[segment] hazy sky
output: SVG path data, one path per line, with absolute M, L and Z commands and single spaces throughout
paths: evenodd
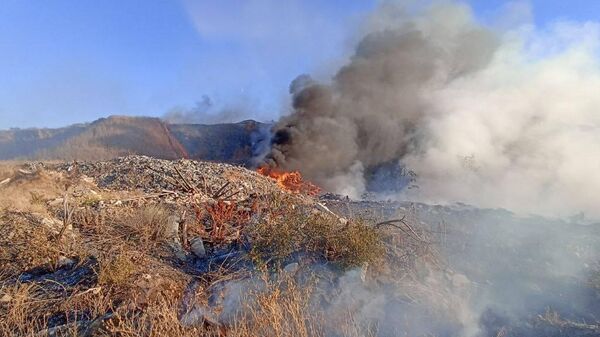
M 375 0 L 213 0 L 0 0 L 0 128 L 40 126 L 55 127 L 77 122 L 82 122 L 113 114 L 158 116 L 175 107 L 191 107 L 205 95 L 210 96 L 216 110 L 223 106 L 239 106 L 252 107 L 242 118 L 276 119 L 285 105 L 288 84 L 296 75 L 309 72 L 326 78 L 349 55 L 361 18 L 377 5 Z M 535 23 L 542 26 L 554 20 L 588 21 L 600 19 L 600 0 L 536 0 L 529 2 Z M 507 5 L 507 1 L 489 0 L 471 0 L 471 4 L 478 18 L 483 21 L 494 21 Z

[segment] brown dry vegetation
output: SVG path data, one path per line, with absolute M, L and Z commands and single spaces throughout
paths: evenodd
M 272 197 L 270 201 L 269 216 L 264 217 L 250 232 L 254 243 L 253 247 L 255 256 L 265 261 L 277 260 L 284 261 L 293 253 L 301 250 L 306 253 L 314 253 L 324 257 L 344 269 L 360 266 L 364 263 L 372 262 L 383 255 L 383 248 L 380 233 L 372 227 L 366 225 L 359 221 L 349 221 L 341 224 L 337 218 L 321 212 L 307 212 L 294 204 L 290 197 L 285 195 L 281 197 Z
M 23 174 L 18 171 L 19 163 L 15 162 L 0 162 L 0 182 L 10 179 L 10 183 L 5 183 L 0 194 L 0 210 L 18 210 L 36 212 L 42 212 L 46 210 L 43 204 L 44 199 L 58 196 L 63 188 L 61 179 L 55 179 L 48 173 L 44 172 L 34 175 Z
M 278 271 L 293 253 L 302 251 L 340 268 L 350 268 L 379 259 L 384 252 L 379 232 L 359 222 L 350 221 L 343 224 L 333 215 L 313 209 L 299 202 L 296 196 L 284 193 L 259 197 L 258 206 L 233 211 L 219 203 L 173 204 L 157 200 L 145 201 L 137 191 L 117 191 L 101 190 L 88 180 L 74 174 L 41 168 L 32 174 L 19 174 L 17 163 L 0 166 L 0 178 L 9 177 L 11 182 L 0 187 L 0 336 L 323 336 L 332 329 L 344 336 L 365 336 L 371 331 L 354 322 L 351 314 L 339 318 L 324 320 L 323 313 L 309 306 L 311 287 L 299 284 L 292 278 L 276 277 Z M 185 300 L 186 288 L 193 279 L 202 284 L 192 297 L 199 303 L 206 303 L 210 294 L 208 289 L 218 283 L 247 276 L 248 271 L 241 273 L 222 268 L 200 275 L 190 273 L 185 263 L 176 260 L 168 243 L 169 226 L 173 215 L 180 216 L 187 211 L 188 234 L 201 236 L 214 246 L 250 242 L 259 277 L 266 286 L 260 291 L 246 293 L 246 302 L 253 305 L 240 306 L 240 314 L 227 324 L 181 324 L 182 304 Z M 220 222 L 221 227 L 236 227 L 220 237 L 214 233 Z M 68 229 L 63 233 L 65 210 L 73 212 Z M 113 199 L 134 200 L 118 206 L 106 205 Z M 23 275 L 46 275 L 27 279 Z M 77 282 L 68 281 L 76 275 Z M 250 225 L 255 217 L 261 219 Z

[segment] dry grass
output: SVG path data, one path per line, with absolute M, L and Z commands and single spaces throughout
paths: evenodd
M 376 230 L 359 221 L 351 221 L 342 224 L 337 217 L 322 213 L 315 213 L 297 205 L 293 201 L 284 197 L 272 199 L 267 215 L 251 230 L 254 253 L 261 261 L 283 261 L 295 252 L 315 253 L 345 269 L 354 267 L 374 261 L 383 255 L 383 247 L 380 235 Z
M 110 285 L 121 286 L 126 285 L 131 278 L 137 271 L 137 267 L 132 258 L 126 253 L 119 253 L 121 254 L 116 254 L 106 259 L 99 269 L 98 282 L 101 285 Z
M 86 204 L 87 196 L 71 199 L 74 205 L 81 205 L 76 210 L 73 224 L 75 231 L 58 240 L 56 229 L 43 224 L 44 217 L 52 219 L 56 210 L 51 209 L 45 201 L 39 201 L 40 215 L 32 213 L 30 204 L 17 211 L 0 210 L 0 336 L 70 336 L 81 335 L 83 327 L 89 325 L 91 320 L 114 312 L 114 322 L 135 320 L 137 325 L 128 327 L 136 336 L 147 335 L 139 324 L 140 320 L 150 317 L 167 332 L 172 325 L 174 334 L 157 334 L 162 336 L 179 335 L 176 305 L 165 307 L 161 301 L 178 301 L 189 276 L 153 256 L 149 247 L 160 246 L 168 213 L 166 207 L 152 206 L 134 209 L 120 208 L 106 214 L 91 204 Z M 84 262 L 91 253 L 97 257 L 99 265 L 92 279 L 93 284 L 61 285 L 55 282 L 41 282 L 24 283 L 16 281 L 16 277 L 29 269 L 41 267 L 51 273 L 59 269 L 59 260 L 68 257 Z M 32 180 L 18 182 L 18 186 L 33 187 L 46 193 L 54 191 L 55 186 L 62 178 L 41 175 Z M 29 193 L 26 189 L 18 192 L 17 197 Z M 57 330 L 47 329 L 51 321 L 51 326 L 59 325 Z M 122 334 L 116 330 L 107 335 Z M 157 316 L 148 316 L 155 311 Z
M 89 327 L 94 327 L 93 336 L 234 336 L 239 337 L 262 336 L 330 336 L 332 332 L 339 336 L 359 337 L 372 335 L 371 329 L 354 320 L 350 314 L 333 319 L 311 304 L 312 288 L 288 278 L 273 278 L 273 274 L 263 274 L 264 289 L 249 292 L 237 318 L 218 328 L 207 324 L 183 326 L 180 321 L 183 293 L 192 278 L 183 268 L 172 263 L 173 254 L 168 246 L 170 217 L 181 214 L 182 206 L 145 203 L 139 206 L 100 207 L 100 200 L 106 200 L 106 191 L 101 195 L 70 192 L 69 202 L 75 210 L 72 223 L 74 230 L 58 239 L 56 229 L 43 224 L 43 219 L 53 219 L 60 225 L 62 204 L 52 205 L 51 200 L 64 197 L 65 185 L 71 186 L 70 191 L 84 191 L 90 187 L 72 177 L 48 171 L 22 177 L 14 173 L 15 166 L 0 166 L 0 179 L 6 175 L 15 178 L 0 188 L 0 336 L 83 336 Z M 349 268 L 373 261 L 383 254 L 381 239 L 375 230 L 360 222 L 341 223 L 335 217 L 318 213 L 292 196 L 282 195 L 261 200 L 262 206 L 251 211 L 260 213 L 260 220 L 252 226 L 236 226 L 242 233 L 237 236 L 251 241 L 255 258 L 263 262 L 283 262 L 296 252 L 306 252 L 318 255 L 342 268 Z M 89 261 L 91 255 L 97 263 L 89 282 L 67 285 L 46 281 L 24 283 L 16 280 L 19 275 L 34 267 L 44 267 L 50 273 L 62 270 L 58 262 L 68 256 L 78 262 Z M 251 212 L 217 204 L 206 211 L 212 225 L 220 230 L 214 236 L 229 237 L 231 233 L 223 231 L 234 222 L 251 222 Z M 210 284 L 231 279 L 232 275 L 224 270 L 218 274 L 206 276 L 205 285 L 194 295 L 199 303 L 206 303 Z
M 204 326 L 185 327 L 180 324 L 179 317 L 182 288 L 176 283 L 165 281 L 161 283 L 158 278 L 144 278 L 145 283 L 138 280 L 129 285 L 107 285 L 76 292 L 57 301 L 42 295 L 35 285 L 17 284 L 10 289 L 14 299 L 0 307 L 0 336 L 55 336 L 50 331 L 56 331 L 58 336 L 87 336 L 87 332 L 91 336 L 218 336 Z M 65 316 L 64 322 L 55 329 L 45 328 L 51 318 L 58 316 Z M 100 320 L 102 324 L 92 323 Z
M 79 242 L 71 240 L 56 240 L 56 232 L 52 230 L 48 227 L 40 223 L 40 218 L 27 213 L 13 212 L 0 212 L 0 257 L 0 264 L 2 268 L 0 271 L 6 274 L 14 274 L 24 270 L 39 266 L 47 266 L 53 269 L 61 256 L 76 257 L 83 257 L 86 253 L 84 248 Z
M 173 292 L 162 292 L 150 299 L 144 298 L 142 294 L 131 292 L 120 304 L 114 301 L 115 297 L 125 298 L 114 289 L 100 287 L 87 291 L 81 291 L 59 301 L 45 297 L 39 287 L 33 284 L 17 284 L 9 288 L 0 288 L 0 297 L 8 294 L 12 298 L 10 302 L 0 306 L 0 336 L 48 336 L 50 331 L 57 331 L 59 336 L 81 336 L 84 329 L 80 322 L 88 323 L 95 317 L 106 317 L 105 323 L 94 332 L 94 336 L 205 336 L 252 337 L 257 336 L 280 337 L 313 337 L 338 336 L 355 337 L 374 336 L 375 330 L 356 321 L 349 315 L 334 320 L 324 312 L 312 307 L 310 302 L 311 288 L 298 286 L 293 280 L 287 279 L 283 281 L 266 281 L 266 287 L 260 291 L 246 293 L 243 304 L 231 325 L 220 327 L 201 324 L 190 326 L 184 326 L 180 323 L 179 316 L 181 298 Z M 49 330 L 45 328 L 49 321 L 61 313 L 66 318 L 58 329 Z
M 15 173 L 17 169 L 17 166 L 21 165 L 23 163 L 16 161 L 0 161 L 0 181 L 3 181 L 4 179 L 12 177 Z
M 45 201 L 60 197 L 63 192 L 64 187 L 59 184 L 45 173 L 43 172 L 30 176 L 21 176 L 17 175 L 11 177 L 11 182 L 0 187 L 0 210 L 15 210 L 40 213 L 45 213 L 46 209 L 44 203 Z
M 123 242 L 118 237 L 110 239 L 97 235 L 94 242 L 80 253 L 85 254 L 88 250 L 99 251 L 99 265 L 96 276 L 92 275 L 91 284 L 85 283 L 70 286 L 66 285 L 62 286 L 55 282 L 38 282 L 26 283 L 16 282 L 14 277 L 30 267 L 46 266 L 50 272 L 54 269 L 50 261 L 56 261 L 58 256 L 62 256 L 61 244 L 39 241 L 45 235 L 29 236 L 23 239 L 29 241 L 21 246 L 29 249 L 29 251 L 12 250 L 20 260 L 12 261 L 2 261 L 2 271 L 3 275 L 0 279 L 0 336 L 43 336 L 50 335 L 46 329 L 49 321 L 59 319 L 58 336 L 82 336 L 81 328 L 91 324 L 91 320 L 113 313 L 103 333 L 95 335 L 165 336 L 182 335 L 177 315 L 183 289 L 190 277 L 159 260 L 155 259 L 133 243 Z M 153 334 L 147 333 L 150 326 Z
M 149 249 L 158 245 L 163 242 L 168 231 L 169 221 L 169 217 L 174 213 L 162 205 L 151 204 L 134 209 L 129 214 L 122 216 L 123 228 L 129 236 L 129 240 L 134 241 L 142 247 Z
M 244 305 L 239 316 L 235 320 L 230 332 L 231 336 L 243 337 L 252 335 L 259 336 L 296 336 L 300 337 L 317 336 L 324 336 L 325 319 L 310 307 L 311 287 L 299 287 L 291 278 L 283 278 L 283 280 L 269 281 L 266 276 L 262 279 L 267 288 L 248 293 L 242 301 Z
M 295 337 L 323 337 L 327 336 L 366 337 L 375 336 L 377 329 L 356 319 L 351 312 L 329 312 L 315 300 L 316 284 L 307 283 L 299 284 L 294 278 L 284 275 L 274 279 L 263 273 L 261 281 L 262 287 L 248 290 L 241 300 L 242 305 L 239 309 L 239 313 L 233 320 L 233 324 L 228 327 L 227 336 L 241 337 L 258 336 Z

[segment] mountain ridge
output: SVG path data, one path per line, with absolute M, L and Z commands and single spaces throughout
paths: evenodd
M 59 128 L 36 128 L 0 130 L 0 160 L 106 160 L 125 155 L 138 154 L 164 159 L 179 159 L 183 158 L 201 160 L 227 162 L 247 166 L 251 165 L 255 146 L 266 139 L 270 125 L 252 120 L 247 120 L 236 123 L 208 124 L 172 124 L 155 117 L 110 116 L 87 123 L 81 123 Z

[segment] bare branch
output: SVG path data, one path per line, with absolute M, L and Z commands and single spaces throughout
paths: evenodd
M 218 198 L 224 194 L 223 192 L 230 184 L 230 182 L 228 181 L 214 194 L 213 199 L 217 199 Z
M 406 221 L 406 215 L 405 215 L 400 219 L 394 219 L 385 221 L 375 224 L 374 228 L 380 228 L 380 227 L 385 225 L 393 227 L 399 229 L 405 233 L 410 235 L 417 239 L 418 240 L 424 243 L 431 243 L 428 241 L 423 239 Z M 396 223 L 403 224 L 406 229 L 401 226 L 397 225 L 396 224 Z
M 69 211 L 68 198 L 68 192 L 65 192 L 63 203 L 63 225 L 57 237 L 57 241 L 61 240 L 67 228 L 69 227 L 74 210 L 74 208 L 70 210 Z

